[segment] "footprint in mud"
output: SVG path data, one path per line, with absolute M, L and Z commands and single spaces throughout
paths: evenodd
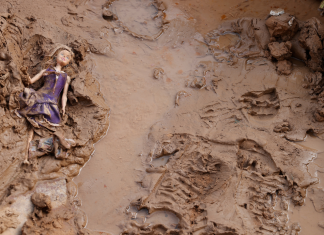
M 122 0 L 116 1 L 112 0 L 108 0 L 103 6 L 104 10 L 102 14 L 105 19 L 110 20 L 118 20 L 116 28 L 127 32 L 133 36 L 139 38 L 149 40 L 154 40 L 160 37 L 165 30 L 167 23 L 162 16 L 164 16 L 164 12 L 166 8 L 163 2 L 159 0 Z
M 236 142 L 222 142 L 212 141 L 200 136 L 194 136 L 189 134 L 182 133 L 165 135 L 157 144 L 149 158 L 159 159 L 167 156 L 168 162 L 167 167 L 161 166 L 153 166 L 147 169 L 163 169 L 161 172 L 145 170 L 153 174 L 147 174 L 148 178 L 154 177 L 152 184 L 148 186 L 150 193 L 147 197 L 140 198 L 132 202 L 127 212 L 132 216 L 132 221 L 125 234 L 190 234 L 193 230 L 201 234 L 281 234 L 298 234 L 294 232 L 301 230 L 299 224 L 295 223 L 288 227 L 288 202 L 303 206 L 306 190 L 290 183 L 286 176 L 282 174 L 281 170 L 271 151 L 263 147 L 254 140 L 246 139 Z M 159 212 L 163 215 L 167 212 L 174 217 L 166 219 L 158 217 L 157 221 L 149 221 L 145 218 L 150 215 L 154 215 Z M 146 211 L 145 216 L 141 215 L 141 211 Z
M 245 109 L 249 115 L 262 118 L 263 117 L 269 117 L 273 116 L 277 114 L 280 107 L 280 103 L 278 95 L 276 88 L 270 88 L 263 91 L 254 91 L 248 92 L 242 95 L 242 98 L 239 99 L 239 101 L 244 103 L 243 109 Z

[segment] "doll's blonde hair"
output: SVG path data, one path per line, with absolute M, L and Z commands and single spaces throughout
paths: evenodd
M 42 68 L 43 66 L 43 69 L 53 68 L 55 67 L 57 63 L 56 59 L 58 54 L 62 51 L 66 50 L 67 51 L 71 54 L 71 58 L 70 62 L 66 66 L 62 67 L 62 71 L 63 71 L 68 74 L 71 78 L 74 78 L 76 73 L 76 71 L 74 61 L 74 54 L 71 48 L 63 45 L 58 47 L 54 48 L 50 54 L 45 56 L 44 62 Z

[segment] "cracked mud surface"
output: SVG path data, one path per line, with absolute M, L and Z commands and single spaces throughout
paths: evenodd
M 287 234 L 322 234 L 324 230 L 323 205 L 324 172 L 323 139 L 324 127 L 322 61 L 323 42 L 322 19 L 317 11 L 317 1 L 289 1 L 274 0 L 270 6 L 263 1 L 222 1 L 216 4 L 212 1 L 175 1 L 125 0 L 25 1 L 18 0 L 11 2 L 3 2 L 0 13 L 0 131 L 1 180 L 0 233 L 7 234 Z M 67 117 L 63 120 L 66 137 L 76 142 L 66 159 L 55 159 L 52 152 L 37 152 L 29 167 L 22 164 L 27 138 L 27 122 L 13 115 L 13 110 L 17 107 L 16 96 L 26 85 L 26 73 L 33 75 L 40 70 L 46 54 L 60 44 L 70 46 L 76 55 L 71 86 L 68 95 Z M 286 9 L 285 15 L 268 17 L 269 11 L 279 7 Z M 49 134 L 37 131 L 32 143 L 34 147 Z M 34 84 L 34 90 L 42 84 Z M 109 133 L 105 135 L 110 123 Z

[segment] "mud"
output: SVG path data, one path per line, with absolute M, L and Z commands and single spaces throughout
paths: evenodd
M 92 75 L 89 66 L 90 61 L 86 61 L 87 51 L 95 52 L 100 51 L 84 39 L 78 41 L 77 36 L 61 30 L 51 22 L 33 17 L 22 18 L 14 13 L 2 13 L 1 18 L 1 86 L 0 90 L 1 104 L 1 132 L 0 136 L 1 142 L 1 165 L 0 172 L 2 181 L 1 188 L 1 210 L 6 216 L 2 222 L 2 233 L 11 228 L 17 228 L 19 223 L 14 223 L 18 213 L 9 211 L 17 206 L 16 198 L 33 190 L 39 182 L 61 178 L 69 182 L 77 175 L 94 150 L 93 144 L 99 140 L 107 131 L 109 124 L 109 108 L 105 103 L 100 90 L 99 84 Z M 72 81 L 69 97 L 73 105 L 67 106 L 67 115 L 63 121 L 61 129 L 65 134 L 65 138 L 74 140 L 73 146 L 66 154 L 64 158 L 55 158 L 54 152 L 42 147 L 35 152 L 32 145 L 46 146 L 45 141 L 52 135 L 44 129 L 35 129 L 36 134 L 29 149 L 27 149 L 27 131 L 29 127 L 27 121 L 16 116 L 14 110 L 19 108 L 17 97 L 25 88 L 27 75 L 34 75 L 40 70 L 45 57 L 49 55 L 53 49 L 63 45 L 71 45 L 77 56 L 74 65 L 74 73 L 70 74 Z M 48 230 L 47 223 L 54 224 L 56 231 L 47 231 L 47 234 L 66 234 L 64 226 L 59 226 L 57 219 L 61 217 L 57 214 L 60 209 L 53 209 L 50 196 L 40 193 L 35 193 L 29 198 L 35 206 L 33 214 L 25 216 L 26 223 L 21 230 L 21 234 L 38 234 Z M 64 205 L 67 210 L 71 211 L 71 216 L 65 219 L 74 221 L 80 210 L 71 202 Z M 86 232 L 84 223 L 72 225 L 67 224 L 71 234 Z M 31 165 L 23 165 L 22 160 L 29 150 Z M 36 83 L 33 88 L 38 89 L 42 84 Z M 47 222 L 42 223 L 47 217 Z M 4 12 L 10 11 L 4 8 Z
M 270 6 L 262 1 L 231 1 L 218 3 L 189 1 L 105 1 L 33 1 L 18 1 L 1 5 L 0 64 L 0 129 L 1 183 L 0 232 L 4 234 L 146 234 L 322 234 L 324 220 L 319 219 L 323 212 L 323 172 L 321 142 L 314 147 L 305 147 L 302 141 L 306 140 L 307 146 L 322 140 L 324 131 L 322 126 L 324 119 L 322 68 L 323 54 L 322 19 L 318 15 L 316 1 L 290 3 L 274 0 Z M 65 152 L 58 153 L 50 132 L 37 130 L 29 150 L 33 155 L 30 165 L 22 165 L 27 143 L 28 121 L 16 117 L 13 112 L 17 107 L 17 96 L 27 85 L 27 75 L 35 75 L 41 68 L 45 58 L 55 47 L 69 45 L 76 55 L 68 98 L 67 114 L 61 129 L 69 140 L 73 140 L 73 147 Z M 269 11 L 279 7 L 284 8 L 285 13 L 278 16 L 269 16 Z M 104 139 L 110 120 L 112 124 L 108 134 Z M 43 84 L 37 82 L 32 88 L 37 89 Z M 94 156 L 94 144 L 102 138 L 98 144 Z M 54 144 L 46 148 L 48 141 Z

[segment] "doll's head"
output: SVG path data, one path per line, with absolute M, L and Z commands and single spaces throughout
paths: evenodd
M 56 63 L 62 66 L 63 67 L 69 64 L 72 60 L 72 53 L 69 51 L 64 49 L 60 51 L 59 51 L 56 57 Z
M 61 45 L 53 50 L 50 54 L 46 56 L 45 62 L 44 64 L 44 68 L 54 67 L 58 64 L 60 64 L 62 68 L 62 71 L 66 72 L 70 77 L 74 77 L 72 76 L 75 75 L 75 65 L 73 60 L 74 56 L 74 54 L 70 48 L 64 45 Z

